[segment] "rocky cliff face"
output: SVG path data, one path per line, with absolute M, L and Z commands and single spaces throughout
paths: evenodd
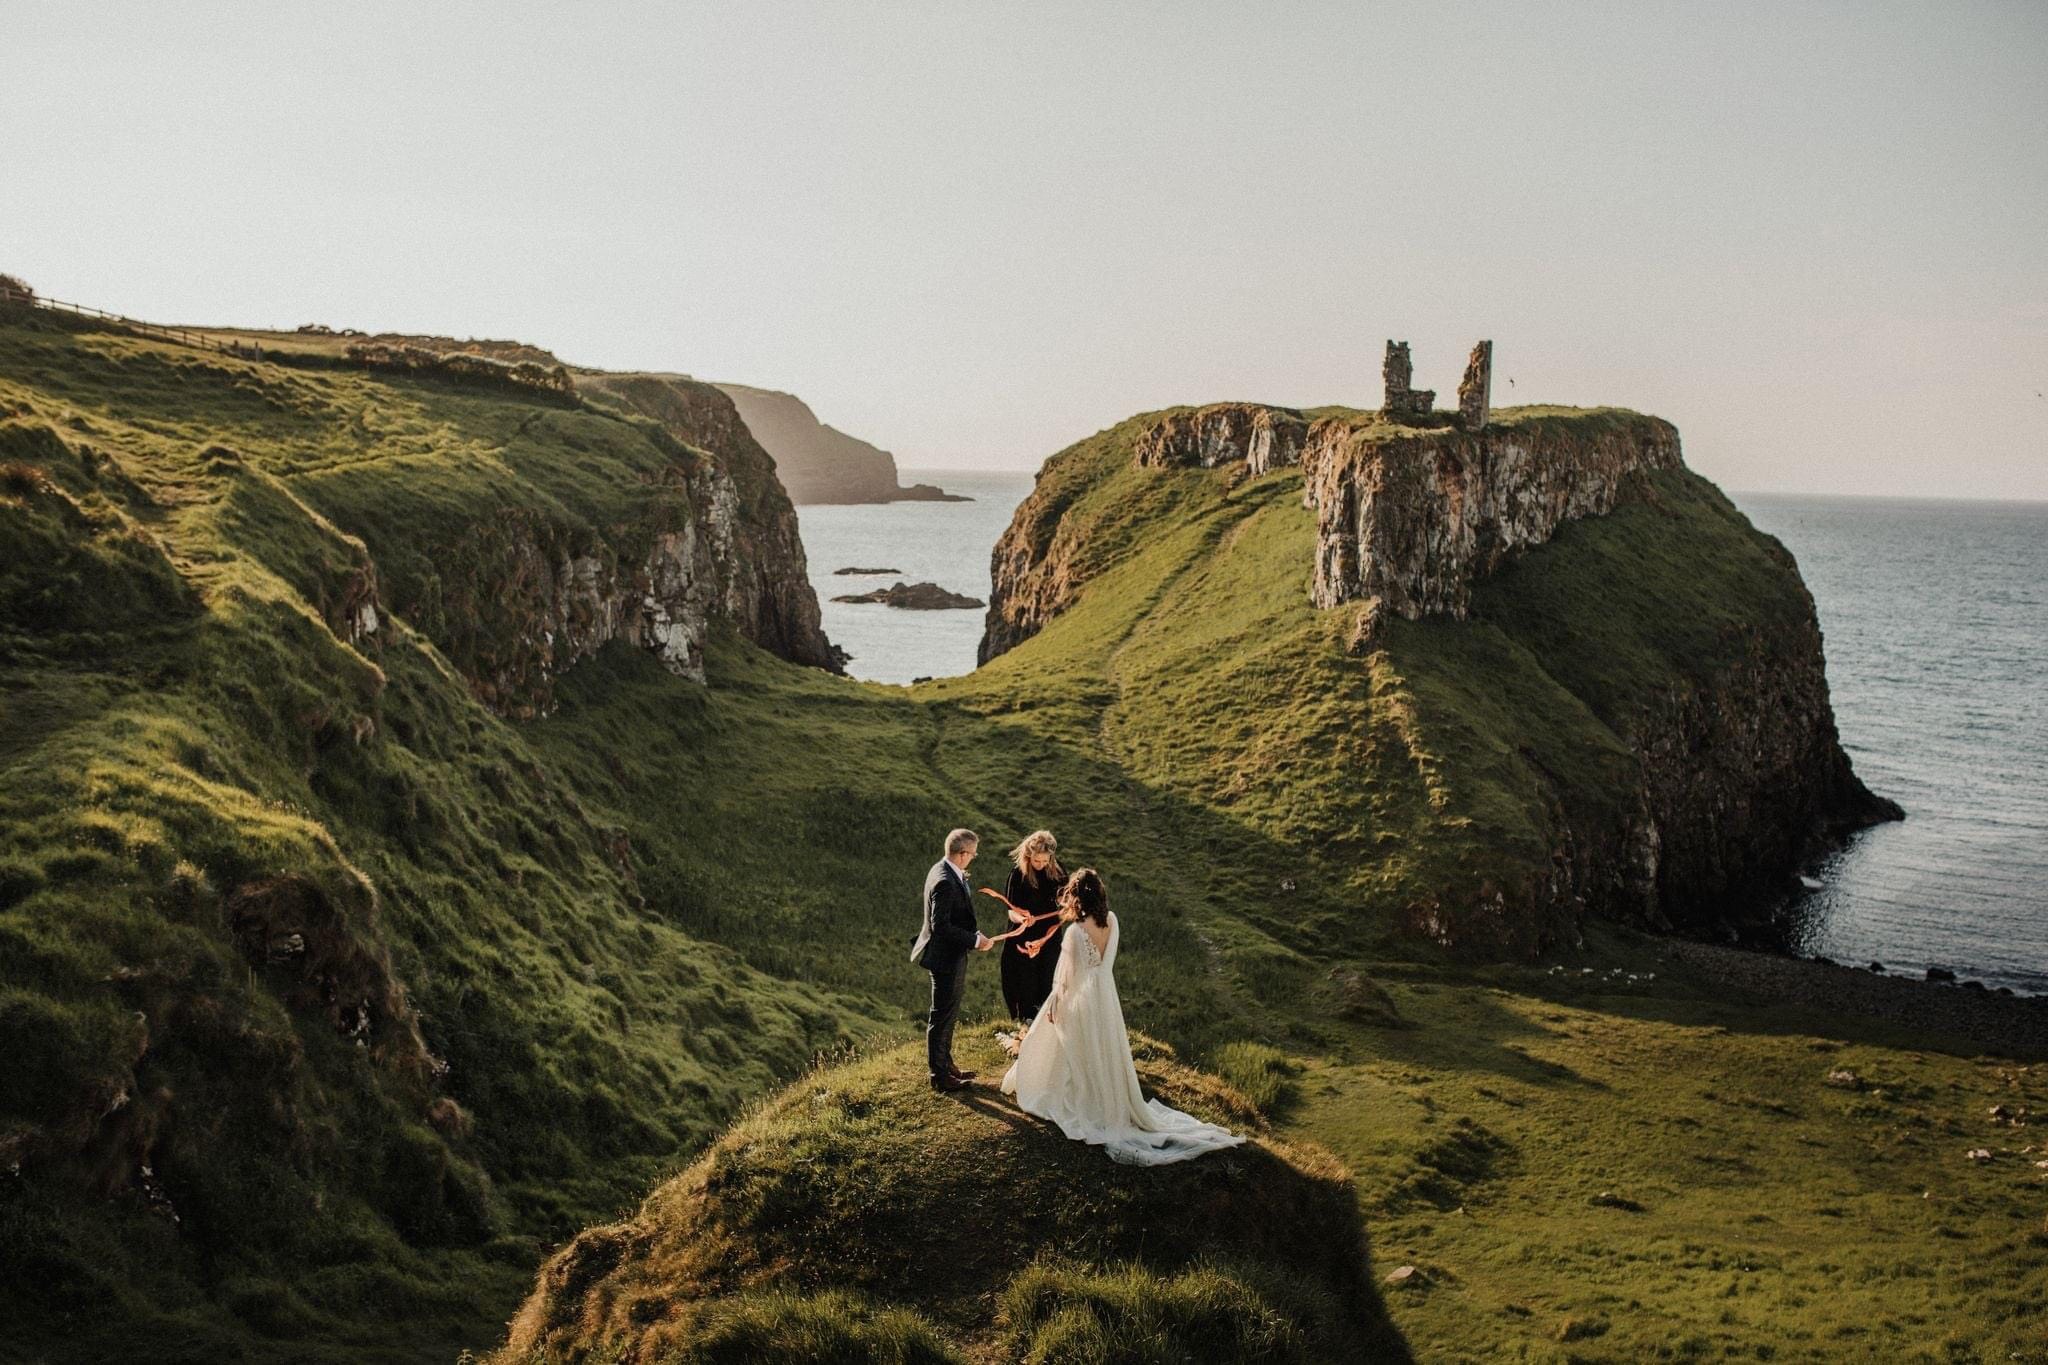
M 1734 635 L 1733 660 L 1699 687 L 1677 687 L 1647 699 L 1638 718 L 1620 730 L 1639 764 L 1639 809 L 1623 827 L 1621 842 L 1635 852 L 1635 873 L 1621 906 L 1654 927 L 1708 928 L 1728 922 L 1739 907 L 1758 905 L 1783 890 L 1789 871 L 1816 851 L 1867 825 L 1904 817 L 1898 804 L 1870 792 L 1855 774 L 1840 742 L 1826 683 L 1821 635 L 1808 598 L 1805 617 L 1778 631 L 1755 629 Z M 1784 567 L 1797 578 L 1789 554 Z
M 1299 463 L 1308 425 L 1299 411 L 1242 403 L 1224 403 L 1167 415 L 1138 439 L 1135 455 L 1138 465 L 1157 467 L 1197 465 L 1205 468 L 1242 461 L 1254 477 L 1280 466 Z
M 1078 558 L 1086 539 L 1061 521 L 1072 495 L 1042 478 L 1014 513 L 1012 521 L 992 551 L 992 588 L 983 635 L 977 649 L 977 664 L 985 664 L 1033 636 L 1056 614 L 1070 604 L 1088 575 Z
M 582 394 L 654 422 L 645 436 L 665 459 L 640 473 L 636 493 L 619 501 L 622 511 L 599 524 L 562 514 L 547 501 L 511 501 L 455 523 L 424 547 L 428 568 L 384 575 L 391 608 L 422 626 L 467 677 L 478 696 L 500 714 L 525 720 L 552 712 L 556 678 L 615 639 L 647 649 L 671 671 L 701 682 L 706 638 L 715 618 L 729 621 L 745 636 L 784 658 L 837 671 L 843 659 L 823 634 L 792 507 L 776 481 L 773 466 L 724 396 L 710 386 L 670 376 L 580 373 L 576 382 Z
M 1532 860 L 1518 877 L 1480 880 L 1411 902 L 1403 917 L 1409 930 L 1463 954 L 1531 956 L 1578 942 L 1588 915 L 1657 930 L 1713 935 L 1745 931 L 1768 920 L 1799 866 L 1857 829 L 1904 816 L 1900 806 L 1867 790 L 1841 748 L 1828 696 L 1817 627 L 1746 629 L 1728 633 L 1732 660 L 1704 678 L 1686 679 L 1647 693 L 1613 727 L 1632 758 L 1632 775 L 1596 803 L 1551 783 L 1551 848 L 1547 860 Z
M 807 405 L 791 394 L 734 384 L 714 385 L 734 403 L 748 430 L 773 459 L 776 470 L 791 499 L 797 504 L 830 504 L 960 500 L 932 485 L 901 486 L 892 454 L 821 423 Z
M 718 387 L 672 375 L 582 375 L 577 382 L 584 391 L 608 396 L 657 421 L 679 441 L 714 455 L 716 467 L 693 478 L 693 499 L 704 515 L 703 527 L 714 552 L 713 595 L 720 611 L 738 623 L 749 638 L 787 659 L 838 671 L 844 658 L 823 636 L 793 505 L 774 461 L 754 436 L 732 400 Z
M 1678 432 L 1666 421 L 1633 415 L 1592 430 L 1546 422 L 1497 426 L 1470 432 L 1456 429 L 1386 433 L 1380 423 L 1333 419 L 1316 424 L 1302 457 L 1305 503 L 1317 512 L 1318 539 L 1311 598 L 1319 608 L 1370 601 L 1367 627 L 1384 612 L 1415 620 L 1432 612 L 1464 617 L 1472 584 L 1520 551 L 1546 542 L 1566 520 L 1606 513 L 1626 498 L 1642 495 L 1648 471 L 1682 468 Z

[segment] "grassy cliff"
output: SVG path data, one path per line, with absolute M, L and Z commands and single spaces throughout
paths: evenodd
M 1650 502 L 1577 523 L 1477 589 L 1471 620 L 1388 621 L 1380 649 L 1351 654 L 1346 615 L 1307 604 L 1311 523 L 1295 470 L 1134 469 L 1127 423 L 1057 458 L 1046 478 L 1092 526 L 1087 577 L 1044 631 L 975 674 L 906 690 L 859 683 L 777 659 L 721 619 L 705 639 L 701 685 L 621 638 L 553 675 L 546 719 L 510 721 L 466 669 L 527 627 L 413 588 L 446 571 L 434 531 L 510 506 L 544 516 L 574 552 L 635 526 L 651 473 L 708 460 L 619 409 L 435 378 L 227 358 L 13 311 L 0 316 L 0 1178 L 4 1350 L 29 1358 L 440 1360 L 496 1344 L 541 1264 L 581 1229 L 662 1217 L 663 1261 L 604 1269 L 649 1285 L 701 1250 L 704 1179 L 748 1153 L 731 1191 L 809 1220 L 804 1247 L 728 1280 L 674 1279 L 659 1321 L 744 1343 L 865 1323 L 908 1358 L 1029 1350 L 1072 1296 L 1087 1312 L 1056 1327 L 1097 1355 L 1133 1313 L 1170 1335 L 1183 1309 L 1251 1332 L 1285 1296 L 1278 1251 L 1235 1243 L 1211 1266 L 1157 1259 L 1154 1243 L 1075 1247 L 1021 1271 L 996 1226 L 946 1252 L 978 1260 L 971 1318 L 879 1278 L 802 1271 L 876 1244 L 875 1226 L 819 1208 L 776 1142 L 858 1181 L 866 1139 L 931 1124 L 950 1180 L 987 1141 L 1014 1142 L 1124 1201 L 1147 1192 L 990 1112 L 947 1113 L 902 1080 L 924 980 L 906 961 L 916 884 L 946 827 L 976 825 L 989 852 L 1042 823 L 1106 873 L 1129 939 L 1119 973 L 1132 1022 L 1261 1099 L 1274 1151 L 1318 1143 L 1345 1162 L 1367 1250 L 1318 1264 L 1309 1287 L 1365 1317 L 1307 1317 L 1357 1341 L 1392 1335 L 1420 1357 L 1956 1356 L 2039 1349 L 2048 1248 L 2025 1132 L 1989 1116 L 2042 1108 L 2043 1073 L 1947 1039 L 1731 997 L 1597 923 L 1569 964 L 1459 966 L 1404 931 L 1406 908 L 1429 888 L 1516 875 L 1547 836 L 1560 784 L 1587 810 L 1627 768 L 1611 719 L 1717 641 L 1705 624 L 1794 601 L 1782 562 L 1708 484 L 1677 470 Z M 1151 1082 L 1240 1113 L 1224 1090 L 1158 1059 Z M 1328 1187 L 1326 1157 L 1269 1168 L 1283 1188 Z M 991 969 L 971 981 L 969 1013 L 995 1009 Z M 851 1071 L 810 1071 L 814 1056 L 852 1047 Z M 1419 1267 L 1396 1288 L 1359 1288 L 1402 1263 Z

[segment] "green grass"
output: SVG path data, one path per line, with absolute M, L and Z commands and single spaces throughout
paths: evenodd
M 1216 1072 L 1231 1084 L 1262 1114 L 1275 1117 L 1296 1098 L 1295 1080 L 1301 1068 L 1275 1047 L 1252 1041 L 1238 1041 L 1226 1045 L 1217 1051 L 1214 1061 Z
M 678 1151 L 702 1144 L 743 1101 L 884 1020 L 874 1004 L 751 971 L 731 950 L 643 911 L 601 822 L 516 730 L 480 706 L 450 653 L 400 616 L 355 648 L 331 613 L 377 544 L 382 577 L 458 573 L 424 551 L 513 499 L 598 535 L 645 501 L 633 479 L 666 458 L 635 424 L 437 386 L 254 365 L 118 336 L 39 325 L 0 331 L 0 458 L 38 471 L 29 491 L 0 506 L 0 870 L 0 1019 L 12 1046 L 0 1111 L 0 1153 L 30 1173 L 0 1208 L 8 1244 L 46 1279 L 77 1288 L 23 1305 L 24 1332 L 91 1359 L 161 1339 L 162 1358 L 218 1358 L 233 1340 L 294 1340 L 310 1359 L 408 1358 L 486 1341 L 545 1243 L 631 1201 Z M 133 1174 L 152 1160 L 178 1219 L 174 1235 Z M 476 634 L 473 621 L 445 637 L 458 656 Z
M 664 513 L 641 479 L 700 459 L 642 420 L 415 378 L 259 364 L 15 314 L 0 320 L 0 1167 L 0 1278 L 10 1344 L 41 1358 L 434 1360 L 493 1346 L 550 1249 L 589 1225 L 664 1216 L 679 1174 L 722 1168 L 788 1242 L 757 1282 L 699 1285 L 686 1326 L 696 1351 L 1138 1358 L 1217 1331 L 1283 1358 L 1328 1359 L 1311 1329 L 1328 1302 L 1275 1274 L 1295 1253 L 1221 1228 L 1164 1257 L 1144 1210 L 1209 1161 L 1155 1185 L 985 1110 L 936 1111 L 891 1043 L 914 1036 L 925 979 L 906 959 L 920 877 L 954 823 L 983 831 L 978 882 L 1000 884 L 997 849 L 1049 825 L 1069 862 L 1101 866 L 1127 935 L 1118 977 L 1129 1019 L 1235 1085 L 1145 1061 L 1154 1083 L 1341 1156 L 1367 1250 L 1317 1262 L 1310 1283 L 1420 1358 L 1996 1358 L 2042 1352 L 2048 1245 L 2026 1132 L 1990 1126 L 1989 1104 L 2048 1106 L 2040 1072 L 1866 1023 L 1732 1001 L 1656 961 L 1654 942 L 1597 930 L 1583 960 L 1659 973 L 1637 986 L 1448 960 L 1400 929 L 1414 906 L 1524 879 L 1565 818 L 1596 826 L 1623 788 L 1630 698 L 1720 668 L 1726 627 L 1775 630 L 1803 610 L 1779 551 L 1692 474 L 1658 475 L 1656 502 L 1577 524 L 1478 588 L 1472 621 L 1394 621 L 1374 654 L 1345 654 L 1348 613 L 1312 611 L 1299 476 L 1131 468 L 1136 418 L 1057 456 L 1047 472 L 1088 583 L 1044 632 L 972 675 L 899 690 L 790 666 L 721 631 L 699 687 L 616 645 L 561 677 L 548 720 L 508 724 L 471 687 L 517 627 L 489 592 L 503 517 L 539 517 L 557 540 L 628 554 Z M 858 1193 L 908 1179 L 903 1137 L 943 1114 L 958 1174 L 982 1169 L 984 1145 L 1027 1141 L 1107 1218 L 1100 1245 L 1033 1224 L 1010 1236 L 991 1185 L 944 1255 L 979 1267 L 969 1316 L 899 1286 L 927 1272 Z M 352 644 L 342 615 L 372 566 L 395 617 Z M 1628 413 L 1507 410 L 1497 420 L 1614 425 Z M 817 1203 L 808 1155 L 829 1158 L 849 1204 Z M 969 1013 L 997 1013 L 994 970 L 974 971 Z M 1853 1094 L 1821 1083 L 1844 1063 L 1874 1079 Z M 866 1117 L 812 1096 L 870 1095 Z M 1380 1290 L 1379 1274 L 1405 1262 L 1422 1275 Z M 808 1069 L 853 1046 L 850 1070 Z
M 668 1359 L 693 1365 L 745 1365 L 768 1360 L 814 1363 L 818 1365 L 952 1365 L 960 1359 L 926 1320 L 904 1309 L 877 1309 L 869 1300 L 837 1290 L 808 1296 L 782 1290 L 749 1291 L 720 1300 L 707 1309 L 687 1344 L 673 1351 Z
M 1225 1084 L 1179 1065 L 1168 1049 L 1139 1035 L 1134 1039 L 1147 1092 L 1252 1136 L 1249 1144 L 1202 1160 L 1155 1168 L 1121 1168 L 985 1092 L 937 1096 L 925 1084 L 921 1043 L 897 1047 L 825 1066 L 748 1115 L 697 1162 L 654 1191 L 630 1220 L 589 1230 L 547 1263 L 497 1365 L 526 1365 L 634 1350 L 657 1358 L 706 1359 L 738 1322 L 799 1360 L 847 1359 L 875 1336 L 908 1353 L 940 1341 L 947 1358 L 991 1358 L 1170 1360 L 1233 1340 L 1271 1360 L 1365 1360 L 1392 1341 L 1369 1280 L 1347 1173 L 1322 1151 L 1265 1134 L 1251 1104 Z M 981 1020 L 962 1039 L 962 1057 L 994 1074 L 1004 1060 Z
M 1158 1275 L 1137 1264 L 1111 1267 L 1039 1265 L 1019 1276 L 1004 1294 L 1003 1315 L 1010 1328 L 1004 1350 L 1025 1362 L 1114 1362 L 1118 1365 L 1163 1365 L 1203 1358 L 1249 1362 L 1311 1362 L 1335 1359 L 1341 1354 L 1342 1315 L 1326 1296 L 1258 1270 L 1203 1265 L 1172 1275 Z
M 1391 1314 L 1409 1341 L 1445 1360 L 1531 1353 L 1532 1358 L 1910 1360 L 2035 1358 L 2042 1348 L 2041 1292 L 2048 1287 L 2048 1230 L 2026 1133 L 1990 1123 L 1990 1106 L 2043 1095 L 2041 1067 L 1858 1041 L 1859 1028 L 1692 997 L 1679 986 L 1479 989 L 1414 982 L 1391 987 L 1415 1031 L 1383 1035 L 1348 1059 L 1309 1061 L 1296 1125 L 1332 1148 L 1355 1170 L 1379 1265 L 1416 1264 L 1421 1283 L 1389 1292 Z M 1598 1339 L 1553 1346 L 1570 1323 L 1603 1325 Z M 1861 1091 L 1828 1085 L 1827 1074 L 1845 1068 L 1868 1079 Z M 1990 1163 L 1965 1159 L 1978 1146 L 1995 1152 Z

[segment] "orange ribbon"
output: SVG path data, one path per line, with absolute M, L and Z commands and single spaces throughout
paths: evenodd
M 1016 937 L 1033 925 L 1048 919 L 1056 918 L 1062 913 L 1056 910 L 1032 916 L 1009 901 L 1006 896 L 990 888 L 981 888 L 980 892 L 1003 903 L 1008 909 L 1010 920 L 1015 927 L 1003 934 L 991 937 L 991 942 L 1000 942 Z M 1034 955 L 1050 933 L 1033 944 L 1023 945 L 1026 952 Z

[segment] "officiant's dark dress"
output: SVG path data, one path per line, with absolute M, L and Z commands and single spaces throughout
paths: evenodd
M 1035 959 L 1024 954 L 1022 945 L 1042 937 L 1052 925 L 1049 920 L 1029 927 L 1022 935 L 1004 942 L 1000 965 L 1001 990 L 1012 1017 L 1022 1022 L 1033 1018 L 1049 995 L 1060 952 L 1060 935 L 1054 934 Z M 1032 915 L 1052 912 L 1063 883 L 1048 870 L 1038 876 L 1035 886 L 1019 868 L 1010 871 L 1004 894 L 1012 904 Z

